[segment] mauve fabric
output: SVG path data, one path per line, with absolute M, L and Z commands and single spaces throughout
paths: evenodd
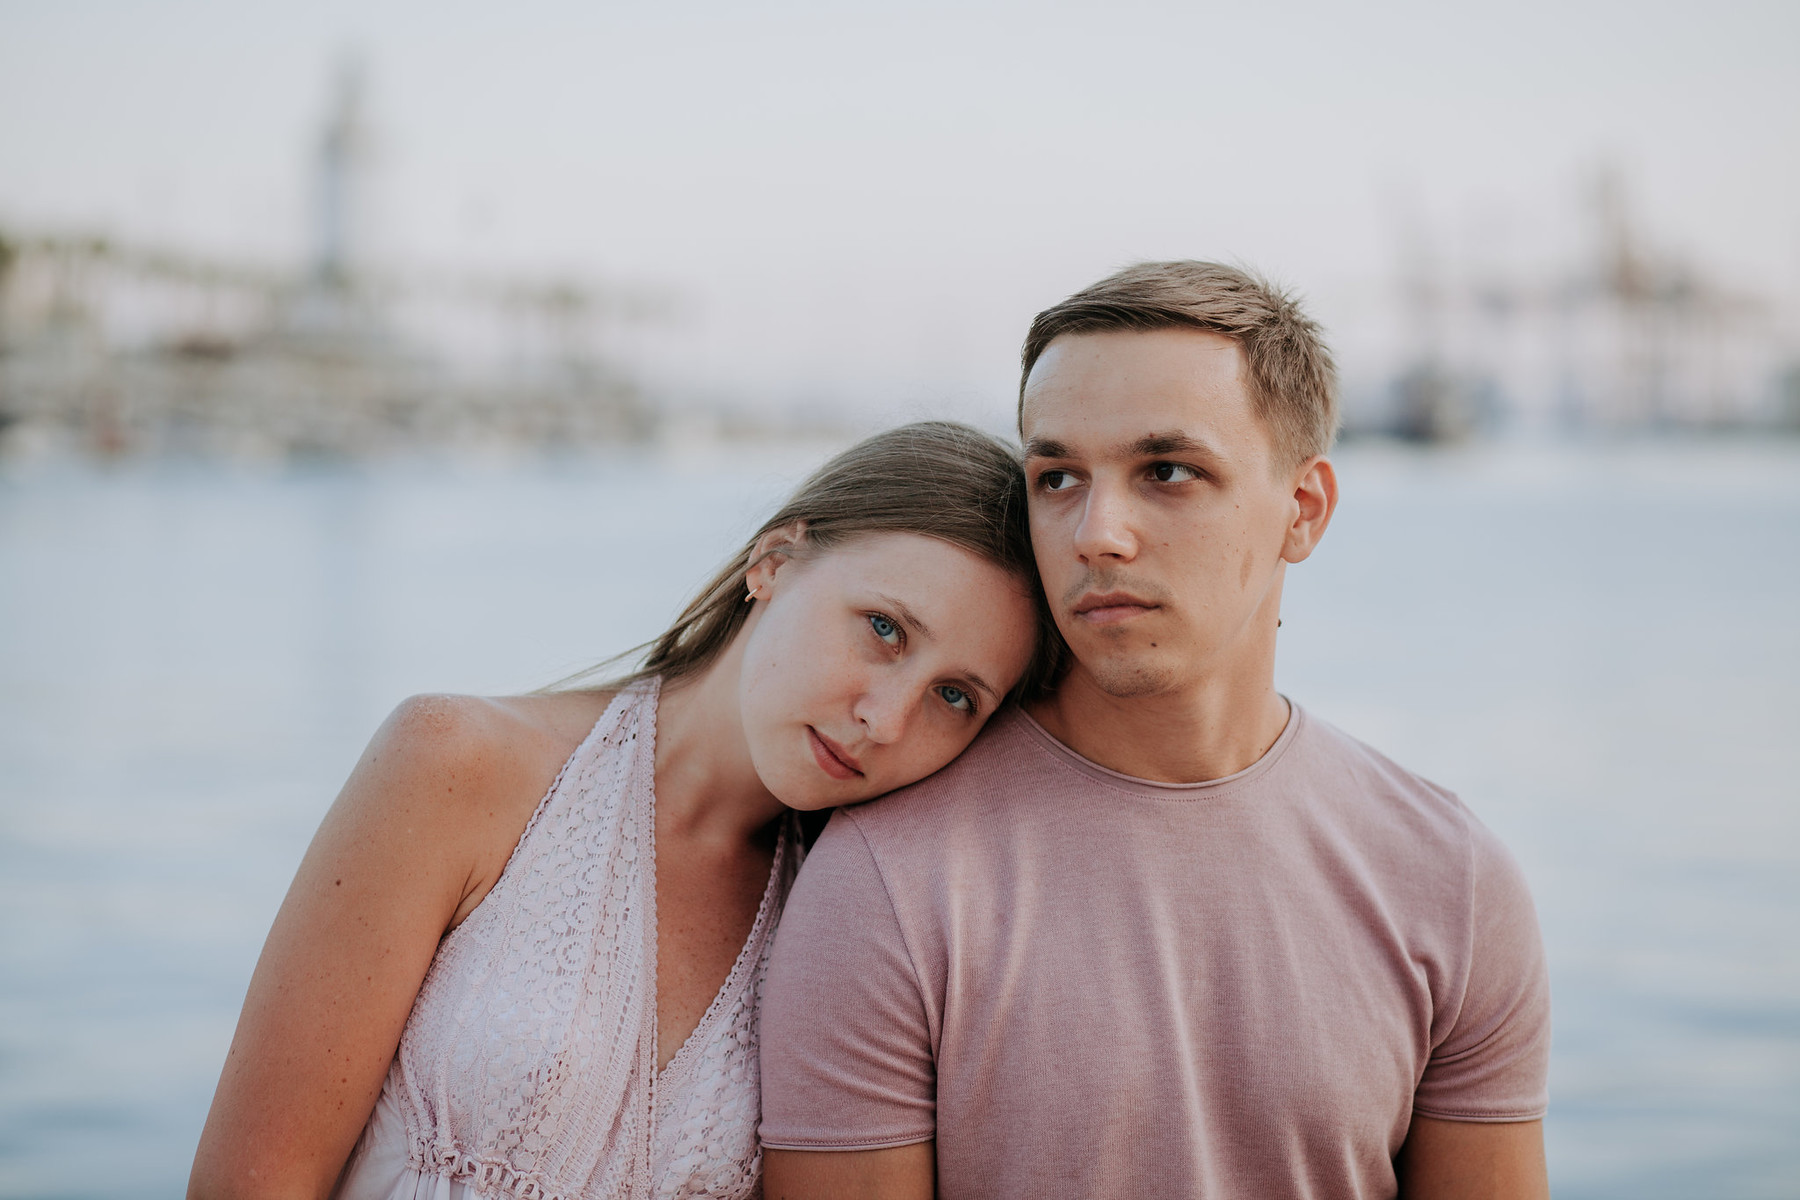
M 1549 1040 L 1548 986 L 1538 927 L 1524 879 L 1503 847 L 1456 798 L 1296 707 L 1281 737 L 1261 760 L 1237 775 L 1200 785 L 1165 785 L 1124 776 L 1079 757 L 1022 712 L 1005 712 L 955 764 L 899 794 L 836 813 L 803 868 L 777 934 L 762 1011 L 763 1145 L 821 1151 L 890 1147 L 935 1138 L 940 1197 L 1393 1197 L 1393 1162 L 1414 1113 L 1462 1121 L 1525 1121 L 1543 1116 Z

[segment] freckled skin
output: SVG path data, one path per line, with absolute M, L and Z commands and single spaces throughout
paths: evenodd
M 659 1066 L 671 1059 L 711 1002 L 750 930 L 769 867 L 770 843 L 757 856 L 720 855 L 714 837 L 684 828 L 682 795 L 712 796 L 719 786 L 705 778 L 685 778 L 685 767 L 703 757 L 688 739 L 703 743 L 792 808 L 814 810 L 871 798 L 928 775 L 965 748 L 1023 669 L 1036 631 L 1031 599 L 1020 582 L 968 552 L 916 534 L 882 534 L 856 539 L 825 552 L 772 553 L 750 571 L 746 585 L 757 593 L 754 611 L 731 648 L 698 683 L 667 688 L 659 718 L 657 767 L 659 937 L 658 1018 Z M 811 741 L 815 729 L 856 761 L 858 774 L 837 779 L 821 768 Z M 953 705 L 945 693 L 976 690 L 976 677 L 998 689 Z M 924 625 L 909 629 L 894 602 Z
M 956 669 L 970 663 L 985 682 L 1014 677 L 1031 650 L 1031 599 L 1024 587 L 969 552 L 910 533 L 858 540 L 824 555 L 768 563 L 769 597 L 745 632 L 738 704 L 757 775 L 792 808 L 816 809 L 872 798 L 932 772 L 965 747 L 978 727 L 933 688 L 959 677 Z M 906 600 L 932 631 L 929 636 L 903 634 L 900 652 L 870 634 L 871 614 L 885 611 L 883 596 Z M 863 774 L 854 780 L 836 781 L 819 771 L 805 734 L 811 723 L 857 758 Z M 975 695 L 978 714 L 991 715 L 1001 696 Z
M 867 798 L 929 774 L 967 746 L 1025 669 L 1035 635 L 1034 603 L 1021 580 L 957 547 L 908 534 L 878 534 L 815 554 L 772 554 L 753 574 L 761 592 L 745 628 L 712 666 L 662 693 L 655 763 L 658 1063 L 666 1064 L 703 1015 L 743 946 L 767 880 L 783 800 L 811 809 Z M 257 965 L 190 1175 L 189 1197 L 328 1195 L 375 1103 L 409 1012 L 441 939 L 479 904 L 499 877 L 540 799 L 613 696 L 602 691 L 501 698 L 427 696 L 405 701 L 385 723 L 330 810 L 299 868 Z M 903 601 L 933 630 L 890 646 L 871 625 L 871 583 Z M 824 730 L 863 765 L 856 779 L 836 780 L 821 770 L 806 739 L 808 726 Z M 944 695 L 973 672 L 994 687 L 974 716 L 960 712 Z

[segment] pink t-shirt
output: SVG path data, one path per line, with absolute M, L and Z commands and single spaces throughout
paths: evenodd
M 1393 1197 L 1393 1162 L 1414 1113 L 1461 1121 L 1528 1121 L 1544 1114 L 1550 1007 L 1540 936 L 1524 880 L 1504 848 L 1457 799 L 1298 708 L 1265 757 L 1237 775 L 1200 785 L 1165 785 L 1121 775 L 1078 756 L 1022 712 L 1003 713 L 964 756 L 931 778 L 882 800 L 837 812 L 807 861 L 785 910 L 765 987 L 761 1042 L 765 1147 L 822 1151 L 886 1148 L 936 1138 L 939 1196 Z

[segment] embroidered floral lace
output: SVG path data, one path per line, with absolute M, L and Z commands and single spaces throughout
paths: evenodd
M 656 1070 L 653 766 L 658 685 L 654 680 L 622 691 L 570 759 L 530 821 L 504 872 L 487 897 L 441 945 L 412 1010 L 377 1109 L 339 1185 L 340 1200 L 432 1196 L 438 1200 L 735 1197 L 760 1196 L 757 1006 L 772 934 L 799 856 L 792 828 L 785 826 L 753 930 L 723 987 L 687 1042 L 659 1075 Z

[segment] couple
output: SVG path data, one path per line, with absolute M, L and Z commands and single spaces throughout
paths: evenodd
M 877 435 L 821 468 L 652 646 L 642 670 L 601 690 L 407 701 L 375 736 L 307 853 L 256 970 L 196 1159 L 189 1195 L 480 1198 L 1082 1196 L 1541 1197 L 1548 1026 L 1546 971 L 1528 892 L 1507 853 L 1455 798 L 1290 704 L 1272 685 L 1283 572 L 1312 553 L 1334 512 L 1334 370 L 1316 327 L 1289 298 L 1233 267 L 1176 261 L 1128 268 L 1038 315 L 1025 341 L 1019 415 L 1025 458 L 965 427 L 929 422 Z

